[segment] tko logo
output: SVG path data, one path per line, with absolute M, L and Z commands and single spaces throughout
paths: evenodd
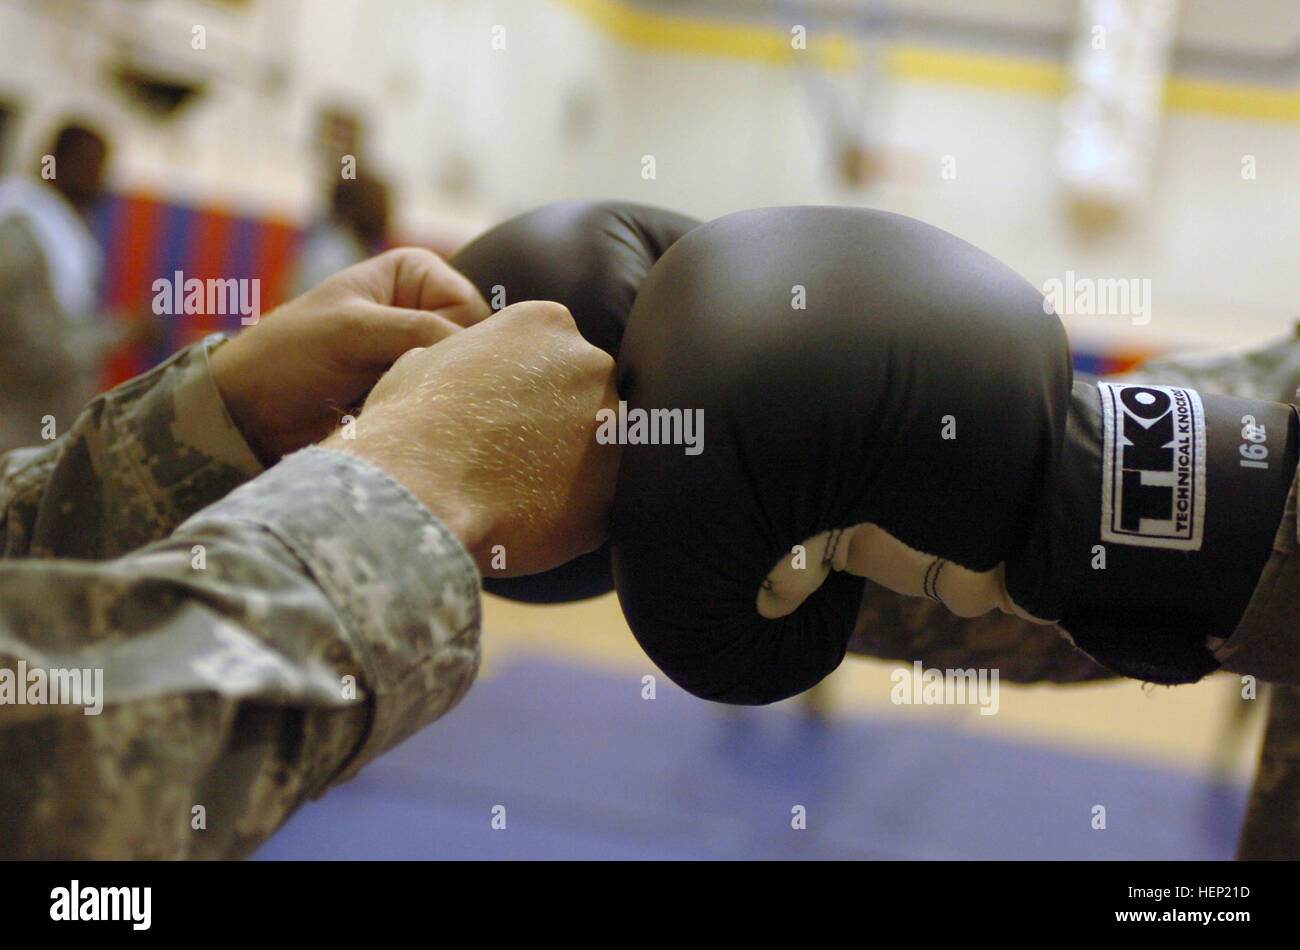
M 1202 545 L 1205 498 L 1205 429 L 1203 408 L 1197 391 L 1176 387 L 1099 383 L 1103 420 L 1103 450 L 1101 535 L 1104 541 L 1131 545 L 1196 550 Z

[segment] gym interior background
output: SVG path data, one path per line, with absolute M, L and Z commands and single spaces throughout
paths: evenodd
M 1078 369 L 1116 373 L 1158 352 L 1259 343 L 1295 325 L 1296 222 L 1300 220 L 1300 9 L 1288 0 L 179 0 L 0 0 L 0 161 L 6 173 L 32 172 L 51 133 L 67 119 L 89 120 L 110 140 L 109 193 L 93 211 L 94 232 L 105 249 L 104 320 L 147 322 L 152 281 L 163 275 L 260 277 L 265 308 L 289 295 L 297 259 L 346 157 L 387 184 L 391 208 L 385 243 L 420 243 L 447 254 L 491 223 L 539 204 L 572 197 L 615 197 L 665 206 L 703 218 L 770 204 L 855 204 L 901 212 L 953 232 L 1004 261 L 1041 288 L 1060 286 Z M 576 605 L 537 608 L 486 597 L 482 678 L 454 712 L 292 819 L 260 857 L 534 857 L 1231 858 L 1260 744 L 1263 716 L 1233 676 L 1168 690 L 1123 680 L 1082 686 L 1001 686 L 998 708 L 893 703 L 898 664 L 852 657 L 815 693 L 770 708 L 729 709 L 694 700 L 658 676 L 655 700 L 644 699 L 643 677 L 654 674 L 609 596 Z M 123 381 L 221 324 L 181 314 L 125 341 L 103 363 L 101 385 Z M 1132 293 L 1121 313 L 1073 293 L 1079 280 Z M 508 833 L 491 828 L 495 806 L 508 808 Z M 806 808 L 807 828 L 792 831 L 793 806 Z M 1094 805 L 1106 805 L 1107 828 L 1093 828 Z

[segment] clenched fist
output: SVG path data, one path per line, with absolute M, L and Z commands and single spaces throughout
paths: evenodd
M 619 461 L 619 446 L 596 443 L 597 412 L 617 407 L 613 359 L 581 338 L 568 309 L 556 303 L 531 301 L 514 305 L 469 328 L 402 356 L 373 388 L 356 422 L 354 437 L 342 429 L 326 439 L 322 446 L 353 453 L 384 469 L 406 487 L 461 538 L 482 571 L 508 577 L 548 570 L 598 547 L 605 538 Z
M 485 318 L 491 311 L 472 284 L 430 250 L 401 247 L 342 270 L 308 292 L 285 304 L 213 352 L 212 373 L 234 422 L 264 464 L 273 465 L 281 456 L 323 439 L 400 355 L 413 347 L 429 345 Z

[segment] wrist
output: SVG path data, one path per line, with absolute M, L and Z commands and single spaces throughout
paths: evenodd
M 261 438 L 251 405 L 254 400 L 248 398 L 250 386 L 240 376 L 239 350 L 236 339 L 229 339 L 212 350 L 209 355 L 209 365 L 214 383 L 231 420 L 249 447 L 265 468 L 273 465 L 278 459 Z

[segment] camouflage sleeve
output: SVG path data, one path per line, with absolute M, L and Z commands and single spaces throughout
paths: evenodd
M 184 349 L 151 371 L 96 398 L 82 412 L 69 432 L 41 447 L 14 450 L 0 457 L 0 557 L 71 557 L 96 560 L 114 557 L 166 536 L 183 520 L 263 470 L 228 414 L 210 370 L 209 355 L 225 338 L 214 336 Z
M 480 609 L 477 569 L 457 539 L 400 485 L 378 469 L 348 454 L 315 448 L 297 453 L 185 521 L 168 537 L 107 562 L 25 559 L 0 561 L 0 819 L 0 858 L 226 858 L 250 855 L 295 810 L 451 708 L 468 689 L 479 666 Z M 152 483 L 164 496 L 204 470 L 199 463 Z
M 1188 387 L 1214 394 L 1294 403 L 1300 383 L 1300 324 L 1292 334 L 1249 347 L 1178 354 L 1149 361 L 1134 371 L 1114 378 L 1118 380 Z

